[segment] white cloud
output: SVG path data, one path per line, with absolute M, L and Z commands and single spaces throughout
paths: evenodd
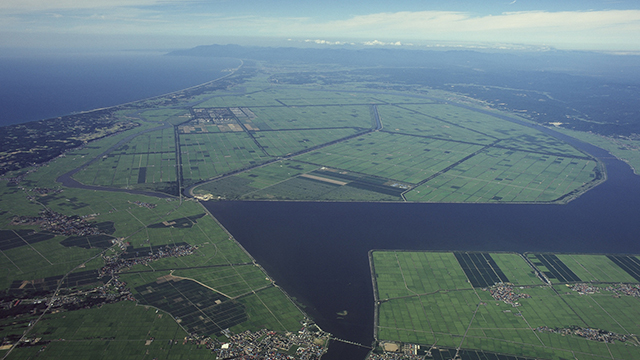
M 368 46 L 400 46 L 404 45 L 399 41 L 393 42 L 383 42 L 378 40 L 374 40 L 372 41 L 366 41 L 362 43 L 363 45 Z
M 538 11 L 502 13 L 497 15 L 477 16 L 465 12 L 433 11 L 382 13 L 356 16 L 343 20 L 311 24 L 301 31 L 313 31 L 331 36 L 346 35 L 355 38 L 364 38 L 372 36 L 408 40 L 435 40 L 477 42 L 504 42 L 534 44 L 545 44 L 562 48 L 571 48 L 594 49 L 601 48 L 640 49 L 640 45 L 637 41 L 640 37 L 640 10 L 609 10 L 607 11 L 574 11 L 554 12 Z
M 355 16 L 349 19 L 320 24 L 321 28 L 329 29 L 333 28 L 361 32 L 370 31 L 375 29 L 379 32 L 386 32 L 393 36 L 399 33 L 405 35 L 413 30 L 422 34 L 426 32 L 445 33 L 479 32 L 501 30 L 525 30 L 538 31 L 545 30 L 578 31 L 611 27 L 626 27 L 630 25 L 640 25 L 640 10 L 609 10 L 607 11 L 574 11 L 554 12 L 538 11 L 502 13 L 498 15 L 476 16 L 461 12 L 433 11 L 383 13 Z
M 331 41 L 319 39 L 311 40 L 312 39 L 307 39 L 303 41 L 307 43 L 312 43 L 326 45 L 354 45 L 354 43 L 347 42 L 343 41 Z M 290 38 L 289 41 L 291 40 Z
M 167 2 L 160 0 L 2 0 L 0 3 L 0 10 L 4 11 L 8 11 L 21 13 L 39 11 L 60 10 L 64 9 L 68 10 L 75 9 L 91 9 L 108 8 L 125 7 L 146 6 L 158 4 Z
M 482 16 L 456 11 L 406 11 L 358 15 L 331 21 L 319 17 L 302 17 L 268 16 L 250 11 L 233 13 L 223 12 L 219 13 L 197 10 L 188 5 L 194 1 L 186 0 L 0 0 L 0 31 L 21 32 L 25 31 L 67 34 L 135 34 L 190 36 L 254 36 L 288 38 L 295 36 L 319 45 L 342 45 L 360 39 L 379 39 L 374 41 L 366 41 L 364 45 L 408 46 L 407 41 L 439 41 L 544 44 L 562 48 L 596 48 L 604 46 L 621 50 L 640 50 L 640 10 L 574 11 L 553 12 L 543 11 L 511 12 Z M 179 11 L 173 11 L 176 4 L 184 4 Z

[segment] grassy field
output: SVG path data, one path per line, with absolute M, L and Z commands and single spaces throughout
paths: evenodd
M 304 315 L 240 246 L 195 200 L 172 197 L 166 199 L 125 193 L 63 188 L 55 181 L 59 176 L 86 164 L 73 178 L 87 185 L 162 191 L 177 195 L 177 191 L 199 183 L 192 193 L 224 199 L 257 200 L 464 202 L 549 202 L 578 194 L 599 182 L 599 163 L 576 149 L 532 129 L 450 103 L 436 101 L 418 93 L 372 90 L 360 83 L 304 86 L 281 85 L 273 80 L 274 68 L 227 89 L 201 92 L 193 96 L 149 99 L 114 112 L 120 120 L 137 122 L 140 126 L 72 149 L 46 164 L 14 173 L 20 183 L 0 181 L 0 232 L 4 238 L 0 258 L 0 286 L 8 293 L 26 285 L 52 292 L 64 275 L 90 277 L 105 264 L 103 257 L 120 254 L 124 248 L 144 255 L 161 247 L 187 244 L 194 247 L 193 254 L 134 264 L 120 273 L 142 306 L 126 302 L 72 312 L 48 313 L 31 331 L 50 342 L 44 351 L 52 357 L 80 357 L 161 358 L 172 357 L 197 358 L 204 356 L 195 346 L 174 344 L 190 331 L 217 336 L 220 331 L 198 312 L 234 331 L 269 329 L 295 332 Z M 452 253 L 380 253 L 376 253 L 381 306 L 379 336 L 429 344 L 436 339 L 444 346 L 475 346 L 486 341 L 503 353 L 531 347 L 543 355 L 562 353 L 556 334 L 535 333 L 521 323 L 554 310 L 533 307 L 533 314 L 506 313 L 506 305 L 479 307 L 478 302 L 491 302 L 490 293 L 473 288 L 472 284 L 502 276 L 558 307 L 566 303 L 560 277 L 550 278 L 557 287 L 554 293 L 514 254 L 493 254 L 491 264 L 502 272 L 485 268 L 470 276 Z M 10 225 L 14 216 L 36 216 L 44 209 L 68 216 L 76 216 L 112 229 L 96 238 L 28 233 L 41 230 L 37 224 Z M 628 258 L 593 257 L 586 261 L 572 255 L 557 257 L 577 279 L 600 282 L 635 282 L 637 278 L 619 268 Z M 36 318 L 27 314 L 18 320 L 7 318 L 1 321 L 0 337 L 16 337 Z M 632 320 L 618 318 L 616 311 L 608 311 L 618 321 L 616 329 L 626 333 L 636 331 Z M 15 349 L 12 358 L 38 357 L 39 346 Z M 606 309 L 611 301 L 629 301 L 629 298 L 604 299 L 604 290 L 588 297 Z M 504 331 L 502 320 L 513 326 L 513 341 L 504 341 L 497 334 Z M 66 291 L 84 290 L 94 284 L 76 285 L 66 279 L 61 286 Z M 577 315 L 569 312 L 553 322 L 570 326 Z M 570 338 L 571 345 L 592 347 L 602 354 L 602 346 Z M 181 290 L 194 306 L 179 306 Z M 607 319 L 605 312 L 597 312 L 596 324 Z M 611 347 L 611 352 L 623 358 L 621 347 Z M 572 295 L 577 307 L 582 298 Z M 521 299 L 524 308 L 531 299 Z M 145 346 L 152 335 L 156 340 Z
M 640 164 L 640 140 L 636 137 L 619 137 L 604 136 L 586 132 L 576 131 L 560 127 L 554 127 L 553 129 L 559 132 L 563 133 L 599 147 L 606 150 L 616 157 L 626 162 L 633 170 L 635 174 L 639 174 Z
M 45 316 L 32 331 L 33 335 L 41 338 L 42 345 L 18 348 L 11 353 L 11 359 L 28 359 L 36 356 L 48 358 L 102 359 L 116 358 L 123 359 L 188 358 L 192 359 L 211 358 L 211 352 L 204 348 L 191 343 L 183 344 L 185 332 L 168 313 L 156 311 L 153 307 L 136 306 L 132 301 L 108 305 L 99 309 L 83 310 L 72 312 L 52 314 Z M 153 338 L 152 342 L 146 343 Z
M 109 152 L 74 176 L 83 184 L 177 192 L 177 186 L 186 187 L 199 183 L 192 193 L 217 199 L 356 201 L 469 202 L 563 202 L 571 199 L 601 182 L 603 170 L 596 160 L 565 143 L 535 130 L 473 109 L 437 101 L 415 93 L 368 91 L 357 84 L 318 88 L 275 84 L 261 74 L 248 81 L 244 93 L 221 90 L 202 94 L 187 108 L 158 106 L 121 112 L 122 118 L 139 122 L 142 126 L 128 132 L 140 134 Z M 278 183 L 265 184 L 260 169 L 264 165 L 272 171 L 274 161 L 297 161 L 306 170 L 311 166 L 330 168 L 360 177 L 375 176 L 384 184 L 403 183 L 402 191 L 397 192 L 376 183 L 347 181 L 342 185 L 323 183 L 312 184 L 308 177 L 301 179 L 302 171 L 278 175 Z M 150 132 L 141 132 L 164 123 L 165 129 Z M 99 151 L 85 152 L 73 157 L 94 156 Z
M 296 331 L 305 316 L 279 288 L 275 287 L 269 277 L 196 201 L 173 198 L 163 199 L 141 195 L 63 188 L 54 182 L 56 176 L 101 153 L 127 134 L 118 134 L 69 153 L 25 176 L 18 185 L 0 181 L 0 232 L 5 242 L 18 236 L 28 239 L 37 238 L 27 231 L 39 231 L 39 225 L 10 225 L 14 216 L 36 216 L 44 209 L 69 216 L 78 216 L 110 228 L 107 239 L 120 239 L 137 252 L 144 254 L 158 247 L 188 244 L 196 247 L 192 256 L 169 257 L 125 269 L 121 276 L 131 289 L 141 305 L 156 305 L 146 301 L 134 288 L 156 283 L 159 277 L 173 273 L 203 303 L 223 299 L 223 309 L 236 309 L 241 316 L 229 318 L 234 331 L 269 329 L 280 331 Z M 31 358 L 35 356 L 87 358 L 190 358 L 211 357 L 211 352 L 192 343 L 182 344 L 189 331 L 206 335 L 219 335 L 219 330 L 211 329 L 194 321 L 177 324 L 172 307 L 161 310 L 147 306 L 137 306 L 131 301 L 75 311 L 49 312 L 33 327 L 37 316 L 8 317 L 0 319 L 0 337 L 16 340 L 29 327 L 31 339 L 39 337 L 42 345 L 16 348 L 10 358 Z M 66 291 L 85 290 L 102 284 L 94 274 L 106 264 L 100 254 L 112 256 L 122 251 L 108 241 L 91 246 L 87 241 L 69 241 L 67 236 L 46 235 L 42 240 L 14 244 L 0 250 L 0 284 L 6 296 L 8 290 L 19 292 L 24 285 L 45 291 L 37 296 L 48 297 L 46 291 L 53 291 L 64 274 L 71 274 L 70 278 L 89 277 L 86 285 L 64 282 L 61 288 Z M 117 147 L 113 156 L 140 159 L 140 152 L 166 151 L 175 154 L 173 129 L 145 133 L 133 139 L 137 142 Z M 160 113 L 144 113 L 148 118 L 177 115 Z M 101 167 L 92 165 L 79 175 L 89 174 L 93 167 L 100 175 Z M 218 308 L 202 309 L 215 314 Z M 221 315 L 212 315 L 219 320 Z M 166 117 L 156 121 L 167 121 Z M 59 162 L 61 170 L 56 170 Z
M 238 122 L 246 125 L 245 131 L 269 158 L 286 156 L 290 160 L 338 170 L 383 178 L 387 182 L 402 182 L 409 185 L 401 195 L 362 189 L 337 189 L 329 184 L 312 185 L 297 172 L 268 188 L 244 174 L 236 174 L 196 188 L 194 194 L 209 194 L 214 198 L 304 200 L 454 202 L 551 202 L 578 195 L 599 182 L 599 163 L 569 145 L 532 129 L 466 108 L 438 103 L 419 97 L 403 97 L 398 95 L 319 91 L 311 91 L 301 88 L 294 94 L 290 85 L 251 94 L 256 104 L 250 104 L 245 97 L 238 97 L 238 103 L 232 103 L 232 98 L 226 98 L 225 106 L 237 106 L 247 113 L 237 117 Z M 204 179 L 234 171 L 227 163 L 234 155 L 226 152 L 225 160 L 218 159 L 221 170 L 210 171 L 207 159 L 198 160 L 202 166 L 186 168 L 187 177 Z M 370 105 L 376 105 L 383 129 L 377 132 L 359 133 L 373 126 L 373 111 Z M 246 151 L 257 152 L 253 145 L 244 144 L 233 147 L 238 158 L 247 159 Z M 254 167 L 268 158 L 253 158 L 236 168 Z M 223 142 L 210 140 L 215 149 L 230 149 Z M 279 105 L 267 101 L 266 94 L 274 95 Z M 199 146 L 201 151 L 213 151 L 202 141 Z M 202 107 L 215 105 L 203 103 Z
M 638 281 L 604 255 L 588 255 L 566 254 L 542 258 L 556 260 L 553 267 L 560 268 L 564 265 L 579 274 L 581 280 L 568 285 L 547 285 L 534 275 L 533 269 L 520 254 L 500 253 L 487 254 L 495 261 L 494 269 L 509 278 L 508 288 L 505 297 L 494 297 L 488 288 L 472 288 L 467 279 L 483 272 L 478 268 L 463 269 L 453 253 L 437 252 L 374 251 L 369 255 L 373 265 L 378 314 L 377 325 L 377 340 L 419 344 L 429 347 L 435 344 L 440 347 L 472 349 L 533 358 L 560 359 L 566 358 L 587 359 L 611 358 L 620 359 L 639 359 L 637 334 L 640 329 L 640 306 L 637 299 L 623 291 L 636 291 L 640 296 Z M 616 340 L 608 343 L 567 332 L 571 327 L 600 330 L 626 336 L 627 341 Z M 527 257 L 539 262 L 541 258 L 535 254 Z M 539 271 L 547 271 L 546 267 L 539 267 Z

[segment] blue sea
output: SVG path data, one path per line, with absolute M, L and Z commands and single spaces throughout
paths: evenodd
M 222 70 L 239 66 L 240 61 L 236 59 L 165 56 L 165 52 L 138 51 L 65 53 L 49 53 L 2 50 L 0 54 L 0 126 L 4 126 L 66 115 L 71 113 L 116 105 L 179 90 L 206 82 L 220 77 L 226 74 Z

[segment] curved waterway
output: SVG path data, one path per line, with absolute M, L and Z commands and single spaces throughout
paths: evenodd
M 432 204 L 398 203 L 266 202 L 225 201 L 204 203 L 206 207 L 234 236 L 288 293 L 307 306 L 306 310 L 322 328 L 338 337 L 367 345 L 373 341 L 373 297 L 367 253 L 372 249 L 544 252 L 611 253 L 640 253 L 640 176 L 635 176 L 627 164 L 610 156 L 606 151 L 550 130 L 527 124 L 562 139 L 600 159 L 607 168 L 608 180 L 567 204 Z M 333 342 L 325 359 L 355 359 L 365 357 L 367 350 L 354 346 Z M 346 317 L 336 314 L 346 310 Z

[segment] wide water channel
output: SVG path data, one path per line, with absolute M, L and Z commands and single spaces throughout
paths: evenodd
M 448 250 L 475 251 L 614 253 L 640 253 L 640 176 L 635 176 L 627 164 L 612 157 L 603 150 L 555 133 L 575 146 L 597 157 L 605 163 L 608 175 L 607 181 L 565 205 L 541 204 L 451 204 L 293 202 L 245 202 L 237 201 L 209 202 L 205 205 L 288 293 L 307 306 L 306 310 L 322 328 L 338 337 L 368 345 L 372 342 L 374 304 L 367 252 L 372 249 Z M 326 359 L 352 359 L 363 358 L 367 350 L 333 341 Z M 346 310 L 346 317 L 336 314 Z

